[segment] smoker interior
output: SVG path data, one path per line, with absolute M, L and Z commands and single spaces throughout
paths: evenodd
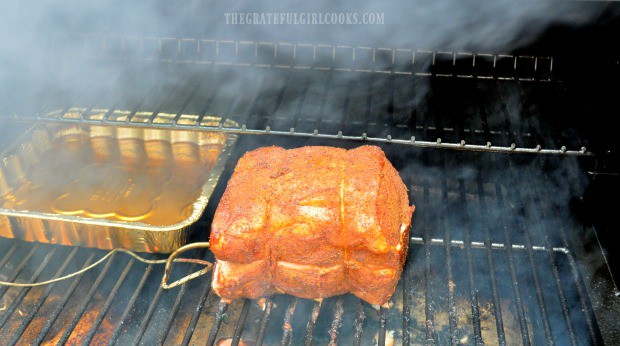
M 536 343 L 581 344 L 602 343 L 601 324 L 582 274 L 583 268 L 579 263 L 579 244 L 570 236 L 577 231 L 590 231 L 569 218 L 575 207 L 552 202 L 555 187 L 539 172 L 560 170 L 566 177 L 567 189 L 578 189 L 581 184 L 576 159 L 549 157 L 507 157 L 503 154 L 412 151 L 393 161 L 410 190 L 410 196 L 418 208 L 412 226 L 410 248 L 404 273 L 388 308 L 376 309 L 350 295 L 325 299 L 322 303 L 280 295 L 263 302 L 242 299 L 226 305 L 210 290 L 210 275 L 165 292 L 159 286 L 163 272 L 162 266 L 144 264 L 119 253 L 106 264 L 77 278 L 44 287 L 28 289 L 1 288 L 2 306 L 0 336 L 11 343 L 76 342 L 196 344 L 230 338 L 274 344 L 328 343 L 332 341 L 343 343 L 374 344 L 378 336 L 387 334 L 398 342 L 417 344 L 433 340 L 438 343 Z M 14 281 L 35 282 L 72 272 L 102 256 L 104 252 L 90 249 L 26 243 L 12 240 L 2 240 L 1 277 Z M 309 144 L 309 140 L 293 141 L 267 137 L 241 137 L 236 156 L 248 149 L 272 144 L 290 147 Z M 196 240 L 205 240 L 215 204 L 211 204 L 203 221 L 196 225 Z M 178 264 L 174 276 L 182 276 L 199 268 Z M 213 260 L 212 252 L 187 253 L 191 257 Z M 396 158 L 399 146 L 384 146 L 389 157 Z M 315 144 L 342 145 L 342 141 L 323 141 Z
M 241 133 L 238 143 L 203 217 L 194 227 L 192 241 L 208 240 L 210 221 L 236 162 L 245 151 L 272 144 L 290 148 L 305 145 L 330 145 L 349 148 L 368 143 L 360 134 L 364 133 L 382 147 L 403 178 L 416 209 L 405 271 L 388 308 L 377 309 L 349 295 L 325 299 L 322 303 L 280 295 L 263 301 L 242 300 L 226 305 L 210 290 L 210 274 L 172 290 L 161 290 L 162 265 L 146 265 L 119 253 L 111 261 L 77 278 L 38 288 L 0 288 L 0 337 L 13 343 L 80 342 L 195 344 L 231 338 L 267 344 L 342 343 L 373 344 L 388 337 L 404 343 L 528 343 L 589 344 L 617 338 L 613 315 L 618 309 L 613 297 L 614 287 L 599 249 L 589 250 L 595 235 L 580 199 L 589 180 L 583 169 L 592 164 L 591 155 L 578 149 L 590 144 L 571 132 L 541 130 L 532 117 L 525 127 L 511 128 L 512 107 L 506 105 L 508 99 L 552 117 L 559 105 L 566 112 L 576 111 L 564 83 L 550 81 L 421 76 L 371 73 L 339 84 L 330 84 L 330 74 L 347 72 L 267 69 L 268 73 L 250 73 L 254 67 L 203 66 L 163 63 L 165 72 L 156 79 L 142 79 L 140 71 L 128 70 L 81 93 L 88 98 L 66 105 L 50 103 L 36 114 L 38 121 L 78 121 L 88 123 L 88 119 L 69 120 L 62 113 L 73 114 L 71 109 L 123 109 L 135 114 L 144 109 L 159 113 L 220 115 L 242 124 L 242 128 L 215 128 L 210 130 Z M 74 271 L 103 256 L 103 251 L 32 243 L 1 239 L 0 278 L 20 282 L 37 282 Z M 577 148 L 574 155 L 488 152 L 425 148 L 393 141 L 412 138 L 429 141 L 481 143 L 520 148 Z M 98 90 L 100 85 L 134 86 L 121 100 Z M 189 84 L 181 88 L 171 88 L 166 82 L 168 75 L 188 76 Z M 428 84 L 432 92 L 412 105 L 416 83 Z M 180 277 L 200 268 L 178 264 L 173 276 Z M 214 260 L 211 252 L 187 253 L 188 257 Z M 108 117 L 93 123 L 117 125 L 118 120 Z M 46 117 L 49 111 L 61 109 L 61 115 Z M 131 125 L 130 116 L 122 125 Z
M 3 148 L 34 122 L 73 123 L 88 125 L 179 128 L 240 134 L 238 142 L 202 218 L 193 227 L 191 241 L 207 241 L 214 211 L 239 157 L 249 150 L 272 144 L 290 148 L 306 145 L 327 145 L 350 148 L 365 144 L 380 145 L 400 173 L 415 206 L 408 257 L 402 277 L 388 307 L 376 308 L 347 295 L 314 301 L 279 294 L 265 300 L 240 300 L 225 305 L 210 289 L 210 274 L 168 291 L 160 289 L 163 265 L 146 265 L 120 253 L 110 261 L 75 278 L 42 287 L 28 288 L 0 287 L 0 337 L 9 343 L 210 344 L 226 339 L 264 344 L 365 344 L 470 344 L 613 344 L 619 340 L 617 289 L 596 228 L 608 225 L 593 216 L 587 198 L 601 200 L 590 189 L 616 167 L 605 153 L 614 148 L 604 117 L 617 112 L 617 85 L 605 90 L 602 83 L 618 77 L 618 59 L 587 54 L 588 62 L 581 55 L 468 53 L 430 50 L 362 48 L 266 42 L 159 37 L 98 37 L 70 37 L 99 65 L 127 66 L 116 73 L 100 73 L 96 79 L 82 77 L 82 70 L 64 71 L 74 83 L 73 88 L 35 88 L 32 93 L 7 94 L 3 101 Z M 104 251 L 0 239 L 0 281 L 37 282 L 71 273 L 104 256 Z M 200 120 L 211 114 L 240 124 L 233 127 L 203 125 Z M 143 120 L 145 112 L 154 119 L 161 114 L 173 115 L 168 123 L 132 122 L 137 113 Z M 197 265 L 177 264 L 171 280 L 200 269 Z M 185 256 L 214 261 L 211 251 L 186 252 Z M 89 112 L 106 113 L 102 119 L 88 119 Z

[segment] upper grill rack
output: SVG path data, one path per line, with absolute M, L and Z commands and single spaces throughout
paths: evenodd
M 410 50 L 409 69 L 420 68 L 420 73 L 399 73 L 399 54 L 408 50 L 372 48 L 367 58 L 362 58 L 360 47 L 351 47 L 346 59 L 341 57 L 342 46 L 331 46 L 235 41 L 153 38 L 94 38 L 83 36 L 82 48 L 88 56 L 108 61 L 96 66 L 105 69 L 113 65 L 112 72 L 91 81 L 78 73 L 61 86 L 75 89 L 68 96 L 58 95 L 51 101 L 33 99 L 2 113 L 15 119 L 42 122 L 78 123 L 94 125 L 148 127 L 247 134 L 265 134 L 309 138 L 350 140 L 375 143 L 389 143 L 417 147 L 493 152 L 587 156 L 586 142 L 562 128 L 559 119 L 584 118 L 583 111 L 572 96 L 562 90 L 562 82 L 551 81 L 551 77 L 537 78 L 522 77 L 522 67 L 535 74 L 551 75 L 556 64 L 554 58 Z M 378 73 L 360 73 L 354 68 L 337 67 L 365 60 L 376 65 L 361 69 Z M 221 117 L 223 122 L 215 126 L 201 121 L 211 115 Z M 293 60 L 288 68 L 281 68 L 286 54 Z M 238 123 L 240 127 L 226 127 L 228 119 Z M 385 61 L 389 63 L 389 70 L 377 70 Z M 541 123 L 540 115 L 550 117 L 548 124 Z M 462 57 L 466 57 L 464 65 L 475 69 L 461 69 Z M 304 66 L 301 61 L 310 59 Z
M 396 48 L 280 42 L 162 37 L 130 37 L 79 35 L 72 39 L 82 42 L 83 53 L 94 58 L 112 58 L 165 61 L 169 62 L 261 67 L 265 68 L 326 70 L 405 75 L 531 81 L 549 81 L 557 80 L 554 75 L 554 57 L 523 55 L 419 49 L 402 47 Z

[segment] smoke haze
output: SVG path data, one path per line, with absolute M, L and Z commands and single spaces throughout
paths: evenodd
M 119 72 L 126 66 L 126 62 L 115 64 L 92 61 L 98 47 L 85 47 L 84 40 L 74 35 L 90 34 L 117 37 L 165 37 L 203 39 L 246 40 L 318 44 L 476 52 L 507 53 L 534 40 L 551 25 L 579 26 L 595 20 L 605 5 L 595 3 L 540 1 L 481 1 L 442 1 L 419 0 L 410 2 L 373 2 L 365 4 L 349 1 L 294 2 L 285 4 L 274 1 L 258 3 L 241 3 L 217 1 L 185 1 L 181 3 L 161 1 L 108 1 L 104 3 L 73 1 L 13 2 L 6 5 L 1 15 L 3 28 L 0 38 L 3 53 L 0 57 L 0 78 L 3 100 L 24 100 L 23 94 L 32 94 L 34 89 L 79 90 L 80 80 L 89 80 Z M 248 12 L 384 13 L 385 25 L 226 25 L 225 13 Z

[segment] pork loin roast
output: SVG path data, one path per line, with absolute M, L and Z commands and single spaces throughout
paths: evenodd
M 265 147 L 246 153 L 239 161 L 215 213 L 210 238 L 211 248 L 216 258 L 212 285 L 215 292 L 226 301 L 242 298 L 259 298 L 275 293 L 285 293 L 304 298 L 321 298 L 350 292 L 370 304 L 384 304 L 391 296 L 399 279 L 407 252 L 410 222 L 414 207 L 409 205 L 407 189 L 396 171 L 380 148 L 373 146 L 362 146 L 352 150 L 315 146 L 288 150 L 278 147 Z

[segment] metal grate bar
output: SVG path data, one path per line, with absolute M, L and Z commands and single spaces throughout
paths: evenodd
M 34 341 L 33 344 L 41 344 L 49 331 L 66 305 L 75 290 L 81 281 L 85 274 L 81 274 L 77 276 L 66 291 L 62 299 L 58 303 L 51 314 L 46 320 L 46 322 Z M 82 268 L 86 268 L 92 261 L 94 259 L 95 253 L 92 253 L 89 257 L 84 264 Z M 36 311 L 30 313 L 34 315 Z
M 156 95 L 161 96 L 161 100 L 153 109 L 152 113 L 149 117 L 146 123 L 151 125 L 154 120 L 160 113 L 163 106 L 166 101 L 165 95 L 160 95 L 156 93 L 158 83 L 153 83 L 153 85 L 149 92 L 138 102 L 127 116 L 124 123 L 132 123 L 136 115 L 143 107 L 151 95 Z
M 325 111 L 325 106 L 327 102 L 328 97 L 330 93 L 333 77 L 332 79 L 332 74 L 329 74 L 327 79 L 325 82 L 324 91 L 318 111 L 317 110 L 318 117 L 317 121 L 315 125 L 315 132 L 318 133 L 321 126 L 321 124 Z
M 584 313 L 585 320 L 587 325 L 591 343 L 594 344 L 598 344 L 600 339 L 599 335 L 595 329 L 594 321 L 595 317 L 593 314 L 586 290 L 583 284 L 583 279 L 579 271 L 578 266 L 572 251 L 568 251 L 566 255 L 570 265 L 571 272 L 578 295 L 581 309 Z M 559 230 L 560 237 L 563 244 L 565 247 L 571 246 L 569 243 L 567 232 L 564 226 L 562 225 Z M 572 182 L 576 182 L 577 178 L 574 171 L 576 165 L 571 165 L 569 171 L 569 177 Z M 577 191 L 580 196 L 583 196 L 583 192 L 579 187 L 579 183 L 574 183 L 570 185 L 580 190 Z M 555 209 L 554 212 L 557 214 L 559 210 Z
M 149 124 L 152 124 L 153 122 L 158 116 L 167 100 L 164 98 L 162 98 L 158 105 L 154 107 L 152 112 L 147 121 L 145 121 Z M 125 121 L 129 123 L 134 121 L 134 118 L 138 112 L 138 111 L 140 107 L 137 107 L 136 109 L 132 111 Z
M 235 328 L 232 340 L 232 346 L 238 346 L 240 341 L 244 326 L 248 315 L 251 302 L 249 299 L 244 299 L 244 302 L 241 313 L 237 322 Z
M 452 256 L 450 244 L 451 228 L 446 225 L 445 218 L 446 213 L 445 206 L 448 205 L 448 189 L 445 175 L 442 175 L 441 186 L 442 200 L 440 212 L 435 215 L 438 217 L 438 222 L 444 230 L 445 244 L 445 263 L 447 274 L 447 280 L 446 284 L 448 289 L 448 313 L 450 342 L 453 346 L 459 343 L 457 331 L 457 311 L 455 299 L 455 284 L 453 280 L 452 265 Z M 445 164 L 443 154 L 440 158 L 442 166 L 445 168 Z
M 209 292 L 211 292 L 210 288 L 210 284 L 205 284 L 203 290 L 192 315 L 190 322 L 186 330 L 182 343 L 183 346 L 189 345 L 202 311 L 204 308 Z
M 304 81 L 304 86 L 302 91 L 301 92 L 301 96 L 298 103 L 296 107 L 295 115 L 293 116 L 294 120 L 294 121 L 290 130 L 291 133 L 295 133 L 295 127 L 296 129 L 299 125 L 299 121 L 303 106 L 307 96 L 310 89 L 310 85 L 311 83 L 309 79 L 308 79 Z
M 501 112 L 500 112 L 503 117 L 506 134 L 508 135 L 511 145 L 523 144 L 521 143 L 523 142 L 519 140 L 514 129 L 511 121 L 509 112 L 507 108 L 505 97 L 499 80 L 496 80 L 496 85 L 498 96 L 500 103 Z
M 371 111 L 372 105 L 372 101 L 374 76 L 369 76 L 366 85 L 366 90 L 365 95 L 370 95 L 365 98 L 365 104 L 363 109 L 364 111 L 364 119 L 365 117 L 364 126 L 365 131 L 362 135 L 363 138 L 367 138 L 370 131 Z
M 193 88 L 190 82 L 185 87 L 177 86 L 177 90 L 170 92 L 163 91 L 159 93 L 155 92 L 158 88 L 160 83 L 166 77 L 162 77 L 158 82 L 154 83 L 150 91 L 141 98 L 141 102 L 139 102 L 127 117 L 125 121 L 127 123 L 133 122 L 133 120 L 137 113 L 143 106 L 148 99 L 157 105 L 152 109 L 152 113 L 147 120 L 147 124 L 152 124 L 163 108 L 166 103 L 178 97 L 183 94 L 178 92 L 179 89 L 187 90 L 188 87 Z M 192 72 L 188 69 L 182 69 L 178 74 L 181 79 L 187 80 L 189 75 Z M 191 98 L 185 97 L 185 102 L 188 103 Z M 151 100 L 155 98 L 160 99 L 158 103 L 154 100 Z M 199 83 L 194 91 L 198 90 Z M 178 109 L 181 107 L 176 107 L 174 108 Z
M 427 217 L 423 216 L 421 217 L 425 220 L 421 223 L 425 226 L 423 231 L 425 240 L 424 248 L 425 268 L 425 303 L 426 337 L 426 344 L 435 344 L 434 310 L 432 300 L 432 287 L 431 256 L 430 231 L 428 227 Z M 424 194 L 423 198 L 425 205 L 430 205 L 429 187 L 426 178 L 423 181 Z
M 390 85 L 390 86 L 388 90 L 389 96 L 389 100 L 386 111 L 387 115 L 387 123 L 390 124 L 390 129 L 394 129 L 395 130 L 397 128 L 395 122 L 394 112 L 395 104 L 395 92 L 397 88 L 395 78 L 391 77 L 390 79 L 389 77 Z M 391 135 L 393 134 L 388 134 Z
M 429 107 L 429 112 L 433 120 L 435 129 L 436 137 L 440 142 L 443 137 L 444 139 L 443 120 L 443 114 L 437 109 L 442 102 L 436 94 L 432 94 Z M 429 133 L 430 129 L 427 121 L 426 126 L 425 133 Z M 427 135 L 426 138 L 432 138 Z
M 456 120 L 455 126 L 457 131 L 454 131 L 457 133 L 458 137 L 464 140 L 466 139 L 466 117 L 468 116 L 468 112 L 463 112 L 462 101 L 459 97 L 458 107 L 452 107 L 451 110 L 450 117 Z M 463 82 L 472 83 L 469 81 L 461 81 Z M 468 85 L 468 90 L 472 87 Z M 471 133 L 473 140 L 473 133 Z
M 484 226 L 485 237 L 487 240 L 485 243 L 487 259 L 489 267 L 489 271 L 493 300 L 494 314 L 496 322 L 496 326 L 498 337 L 498 344 L 503 346 L 507 344 L 502 315 L 501 306 L 498 290 L 498 286 L 492 248 L 491 245 L 491 234 L 488 225 L 489 223 L 486 211 L 488 210 L 484 196 L 484 189 L 482 181 L 478 179 L 477 183 L 478 193 L 478 199 L 480 214 L 482 218 Z
M 211 109 L 213 103 L 217 96 L 220 89 L 221 88 L 212 88 L 205 104 L 201 110 L 198 114 L 199 115 L 194 125 L 194 127 L 199 127 L 202 122 L 204 118 L 208 114 L 210 109 Z M 174 124 L 178 126 L 178 118 L 174 123 Z M 213 75 L 215 75 L 215 71 L 214 70 Z M 223 79 L 227 79 L 226 77 Z
M 565 293 L 561 282 L 557 264 L 554 259 L 554 255 L 552 251 L 547 250 L 547 255 L 552 271 L 552 276 L 553 276 L 563 315 L 569 335 L 570 340 L 572 345 L 577 345 L 576 335 L 572 325 L 569 308 L 567 304 L 566 294 Z M 538 222 L 539 228 L 541 231 L 545 244 L 549 247 L 549 242 L 547 228 L 543 226 L 542 219 L 546 218 L 546 213 L 544 208 L 539 212 L 535 212 L 535 217 Z M 537 204 L 545 206 L 548 204 L 542 202 L 538 196 L 536 199 Z M 533 178 L 530 172 L 530 179 Z
M 96 319 L 92 324 L 88 334 L 85 338 L 84 344 L 89 344 L 94 337 L 97 331 L 114 300 L 121 286 L 124 282 L 132 267 L 136 260 L 131 259 L 127 264 L 116 282 L 104 304 L 100 309 L 100 311 Z
M 324 132 L 335 133 L 343 128 L 335 129 L 333 127 L 342 121 L 342 116 L 346 109 L 342 108 L 343 98 L 346 94 L 346 91 L 343 91 L 343 85 L 338 78 L 334 78 L 331 74 L 327 74 L 327 77 L 323 83 L 325 83 L 320 95 L 317 100 L 309 104 L 314 106 L 313 108 L 306 110 L 306 115 L 308 124 L 315 132 Z
M 306 328 L 305 346 L 312 346 L 313 336 L 316 325 L 320 311 L 322 305 L 323 299 L 318 299 L 320 300 L 315 300 Z
M 462 126 L 463 126 L 461 138 L 467 141 L 466 135 L 469 134 L 469 142 L 473 143 L 477 141 L 476 135 L 482 134 L 482 142 L 486 144 L 489 140 L 484 130 L 485 126 L 483 121 L 480 103 L 481 101 L 481 95 L 478 86 L 477 80 L 473 80 L 469 82 L 472 91 L 468 94 L 469 98 L 469 103 L 467 109 L 468 115 L 462 117 Z M 482 128 L 482 130 L 476 130 L 476 127 Z
M 282 327 L 283 333 L 281 341 L 281 345 L 290 345 L 292 341 L 293 328 L 292 327 L 292 321 L 296 308 L 299 298 L 294 297 L 286 310 L 284 318 Z
M 527 323 L 525 317 L 525 310 L 521 296 L 515 262 L 514 256 L 512 252 L 511 247 L 507 247 L 506 249 L 510 271 L 512 285 L 517 311 L 522 339 L 524 345 L 530 345 L 531 343 Z M 495 183 L 496 196 L 500 211 L 503 225 L 502 226 L 504 233 L 505 242 L 510 245 L 511 241 L 508 226 L 506 223 L 508 217 L 505 213 L 504 209 L 505 207 L 500 185 Z
M 476 87 L 476 98 L 477 98 L 476 102 L 479 106 L 478 108 L 480 115 L 483 128 L 484 136 L 486 143 L 492 143 L 491 134 L 489 123 L 487 115 L 487 111 L 483 104 L 483 92 L 481 89 L 479 80 L 474 76 Z
M 105 113 L 102 119 L 104 123 L 106 122 L 110 122 L 110 118 L 115 109 L 117 109 L 121 103 L 119 99 L 119 101 Z
M 531 251 L 531 236 L 528 227 L 519 227 L 519 225 L 514 225 L 516 229 L 522 229 L 527 248 L 530 249 L 527 252 L 529 262 L 533 277 L 539 310 L 542 317 L 543 328 L 545 333 L 545 339 L 548 344 L 554 344 L 554 342 L 546 306 L 538 273 L 537 265 L 534 256 L 533 251 Z M 521 207 L 519 208 L 523 210 L 523 201 L 517 188 L 508 190 L 515 197 Z M 510 172 L 514 172 L 514 166 L 512 171 Z M 510 164 L 512 164 L 511 160 Z
M 282 100 L 282 96 L 286 90 L 286 87 L 279 86 L 281 75 L 278 74 L 274 76 L 262 77 L 261 84 L 257 90 L 250 107 L 245 110 L 245 119 L 243 122 L 247 127 L 254 128 L 263 128 L 266 130 L 270 130 L 273 126 L 273 121 L 275 117 L 275 114 Z M 278 95 L 274 98 L 273 96 L 274 92 Z M 284 80 L 288 79 L 288 73 Z M 227 114 L 231 114 L 229 111 Z
M 432 102 L 433 97 L 432 93 L 429 93 L 428 99 L 428 103 L 426 111 L 421 114 L 422 120 L 421 127 L 425 136 L 422 138 L 430 138 L 428 132 L 431 130 L 429 129 L 430 125 L 429 124 L 431 120 L 429 119 L 431 115 L 434 111 L 434 105 Z M 415 141 L 417 142 L 420 140 L 416 139 Z M 412 136 L 412 140 L 414 139 Z
M 14 270 L 12 274 L 8 277 L 7 281 L 12 282 L 14 281 L 21 272 L 26 266 L 29 260 L 32 258 L 39 246 L 38 247 L 38 244 L 31 248 L 31 249 L 28 253 Z M 3 286 L 1 287 L 0 288 L 0 297 L 1 297 L 5 294 L 9 287 L 7 286 Z
M 586 294 L 587 294 L 582 286 L 583 281 L 578 269 L 577 264 L 574 257 L 573 257 L 572 253 L 568 253 L 567 256 L 570 266 L 571 273 L 578 293 L 581 310 L 584 312 L 584 316 L 588 329 L 590 340 L 593 344 L 598 344 L 597 340 L 600 340 L 596 333 L 593 321 L 593 316 L 591 313 L 590 306 L 587 301 Z M 560 231 L 562 240 L 567 247 L 569 244 L 563 227 Z
M 154 108 L 152 113 L 149 117 L 147 123 L 152 124 L 162 110 L 166 112 L 175 112 L 175 115 L 171 122 L 176 125 L 187 106 L 190 104 L 193 98 L 197 93 L 201 86 L 201 83 L 191 78 L 191 70 L 184 70 L 179 74 L 182 74 L 181 79 L 190 81 L 184 86 L 177 86 L 177 90 L 167 93 L 162 98 L 157 107 Z M 181 99 L 182 103 L 175 103 L 175 99 Z M 131 122 L 132 118 L 128 118 L 126 122 Z M 163 109 L 166 105 L 166 110 Z M 174 106 L 170 105 L 174 103 Z
M 65 331 L 60 339 L 58 343 L 61 344 L 65 344 L 68 340 L 78 322 L 81 318 L 85 312 L 93 297 L 97 289 L 102 282 L 115 259 L 117 254 L 113 254 L 109 259 L 98 276 L 96 280 L 92 285 L 88 293 L 83 299 L 71 321 L 68 325 Z
M 185 109 L 187 108 L 200 89 L 201 85 L 200 83 L 197 83 L 193 88 L 189 95 L 185 100 L 180 106 L 173 120 L 173 124 L 177 125 L 179 120 L 183 114 Z M 152 123 L 152 120 L 148 122 Z
M 184 297 L 187 290 L 188 285 L 181 285 L 181 286 L 169 314 L 161 333 L 157 340 L 158 344 L 163 344 L 165 341 L 168 335 L 177 315 L 181 305 L 183 297 Z M 194 272 L 196 265 L 192 265 L 188 271 L 188 273 Z M 204 251 L 200 251 L 197 257 L 200 258 L 204 257 Z
M 25 288 L 21 288 L 18 296 L 14 298 L 11 304 L 6 310 L 4 314 L 0 318 L 0 329 L 6 323 L 9 318 L 17 308 L 31 288 L 27 287 Z M 56 252 L 58 248 L 52 248 L 46 255 L 28 281 L 26 281 L 30 283 L 35 282 Z
M 54 283 L 46 287 L 45 291 L 42 294 L 33 305 L 29 313 L 22 322 L 9 342 L 9 344 L 16 344 L 21 336 L 23 334 L 30 324 L 39 310 L 51 293 L 56 284 Z M 54 275 L 54 279 L 58 277 L 64 272 L 66 268 L 73 258 L 78 248 L 74 248 L 65 261 Z M 92 260 L 94 254 L 89 257 L 85 263 L 85 266 L 88 266 Z
M 0 262 L 0 268 L 4 268 L 6 264 L 10 259 L 13 255 L 16 250 L 17 250 L 18 244 L 17 242 L 13 242 L 13 243 L 8 251 L 6 251 L 4 256 Z
M 209 346 L 214 345 L 221 323 L 226 314 L 228 308 L 228 304 L 222 301 L 220 301 L 213 325 L 210 331 L 207 342 L 206 344 Z
M 352 130 L 348 130 L 348 128 L 352 128 L 363 131 L 367 136 L 370 132 L 370 117 L 373 94 L 368 94 L 365 98 L 365 102 L 359 102 L 360 97 L 359 87 L 352 79 L 349 83 L 343 102 L 343 108 L 342 117 L 337 124 L 338 128 L 337 134 L 342 135 L 346 130 L 346 133 L 356 133 Z M 374 78 L 368 75 L 363 81 L 369 80 L 365 92 L 371 91 Z M 360 115 L 360 108 L 364 112 Z M 364 126 L 360 128 L 359 123 Z
M 391 86 L 387 87 L 388 83 L 393 84 L 394 77 L 382 75 L 368 76 L 370 80 L 368 84 L 370 92 L 368 97 L 370 100 L 370 107 L 367 111 L 368 118 L 372 127 L 368 129 L 368 134 L 372 136 L 387 138 L 391 138 L 395 129 L 393 111 L 390 115 L 390 101 L 393 101 L 389 94 Z
M 380 307 L 379 314 L 379 320 L 380 326 L 379 324 L 378 342 L 378 346 L 385 346 L 386 344 L 387 319 L 387 315 L 389 310 L 385 307 Z
M 284 96 L 290 84 L 289 85 L 290 75 L 290 69 L 286 75 L 284 85 L 286 86 L 281 88 L 280 89 L 277 96 L 275 101 L 272 103 L 272 107 L 269 111 L 269 119 L 267 122 L 268 126 L 273 126 L 274 124 L 275 115 L 279 112 L 278 111 L 282 104 L 283 99 L 284 101 Z
M 152 124 L 154 120 L 158 117 L 162 110 L 164 105 L 168 102 L 171 97 L 174 97 L 174 95 L 168 95 L 168 97 L 162 97 L 161 100 L 158 105 L 154 107 L 152 113 L 149 117 L 147 121 L 148 124 Z M 140 107 L 137 107 L 127 118 L 125 122 L 133 122 L 136 115 Z M 185 103 L 189 103 L 190 99 L 191 98 L 186 98 Z M 197 90 L 199 86 L 197 86 L 195 90 Z M 148 97 L 148 95 L 145 99 L 145 101 Z M 176 115 L 173 120 L 176 119 Z M 182 77 L 186 77 L 188 76 L 184 76 Z
M 407 125 L 407 127 L 408 133 L 411 139 L 414 139 L 415 137 L 419 112 L 419 107 L 411 107 L 411 110 L 409 114 L 409 121 Z M 412 94 L 413 93 L 412 97 L 417 97 L 415 94 L 415 85 L 413 88 Z M 413 84 L 416 81 L 412 81 Z
M 260 346 L 264 343 L 263 342 L 265 335 L 269 319 L 271 314 L 273 303 L 272 299 L 271 298 L 267 298 L 265 302 L 265 306 L 263 314 L 260 323 L 259 332 L 258 330 L 257 340 L 256 344 Z
M 468 218 L 468 214 L 466 211 L 464 222 L 463 221 L 465 246 L 470 292 L 470 300 L 472 311 L 472 321 L 474 332 L 474 341 L 476 345 L 483 345 L 480 321 L 480 312 L 476 288 L 473 265 L 473 259 L 470 237 L 471 227 Z M 459 178 L 460 206 L 463 210 L 467 210 L 464 180 Z
M 403 332 L 403 345 L 410 345 L 410 331 L 409 329 L 411 325 L 411 308 L 412 302 L 409 285 L 409 271 L 405 268 L 402 273 L 403 297 L 403 318 L 402 322 Z M 359 345 L 361 341 L 361 329 L 360 332 L 360 337 L 355 338 L 355 345 Z M 358 314 L 359 312 L 359 303 L 358 305 Z M 357 327 L 355 330 L 357 334 Z M 357 323 L 357 317 L 356 320 Z
M 587 301 L 586 294 L 583 285 L 583 280 L 577 268 L 577 263 L 574 258 L 572 253 L 568 253 L 567 256 L 570 267 L 571 272 L 579 297 L 579 303 L 585 319 L 588 326 L 588 331 L 592 344 L 595 345 L 599 344 L 600 336 L 595 330 L 593 319 L 595 318 L 593 313 L 591 307 Z M 566 237 L 565 230 L 561 230 L 564 234 L 561 235 L 563 241 L 568 247 L 568 240 Z
M 255 77 L 259 80 L 255 82 L 261 86 L 252 93 L 253 97 L 250 103 L 251 106 L 247 107 L 244 115 L 243 125 L 247 126 L 252 118 L 253 110 L 256 109 L 261 97 L 265 90 L 267 86 L 268 82 L 264 76 L 260 75 L 261 76 Z M 232 99 L 225 114 L 231 114 L 233 109 L 234 103 L 234 99 Z M 243 87 L 248 88 L 248 84 Z
M 342 318 L 344 313 L 343 302 L 343 297 L 344 296 L 340 295 L 337 300 L 334 309 L 334 317 L 329 331 L 330 339 L 329 346 L 338 346 L 338 337 L 340 329 L 342 326 Z
M 146 313 L 140 324 L 140 327 L 134 340 L 134 345 L 139 345 L 153 316 L 155 310 L 163 292 L 163 288 L 159 285 L 157 290 L 155 296 L 151 299 L 150 304 Z
M 366 317 L 366 315 L 364 307 L 364 303 L 359 299 L 357 301 L 356 313 L 356 317 L 354 323 L 354 340 L 353 345 L 358 346 L 361 344 L 363 331 L 363 327 Z M 407 342 L 403 344 L 409 344 Z M 404 309 L 406 306 L 404 304 Z M 409 316 L 408 314 L 405 316 Z
M 527 119 L 528 126 L 529 128 L 529 132 L 537 145 L 546 146 L 546 143 L 544 143 L 539 132 L 537 128 L 534 124 L 532 119 L 534 118 L 530 109 L 533 104 L 529 99 L 521 81 L 516 82 L 519 92 L 520 104 L 523 105 L 521 110 L 524 114 L 524 118 Z
M 109 340 L 108 345 L 114 345 L 121 333 L 124 323 L 130 314 L 134 309 L 135 302 L 136 302 L 146 282 L 148 277 L 152 271 L 152 265 L 149 265 L 144 272 L 141 279 L 132 296 L 127 304 L 125 309 L 120 319 Z
M 351 98 L 351 94 L 353 90 L 353 86 L 354 82 L 353 81 L 349 81 L 348 85 L 348 89 L 344 97 L 343 104 L 342 108 L 343 108 L 342 116 L 338 122 L 338 127 L 340 130 L 340 134 L 346 127 L 347 119 L 350 112 L 350 108 L 349 106 L 351 102 L 352 96 Z
M 562 313 L 566 322 L 566 326 L 570 339 L 572 345 L 577 345 L 577 339 L 575 335 L 575 330 L 573 329 L 573 325 L 571 321 L 570 312 L 567 303 L 566 295 L 562 286 L 562 281 L 560 280 L 560 276 L 557 265 L 554 260 L 553 254 L 551 251 L 547 251 L 548 258 L 551 264 L 551 268 L 553 275 L 553 279 L 555 282 L 556 288 L 562 309 Z

